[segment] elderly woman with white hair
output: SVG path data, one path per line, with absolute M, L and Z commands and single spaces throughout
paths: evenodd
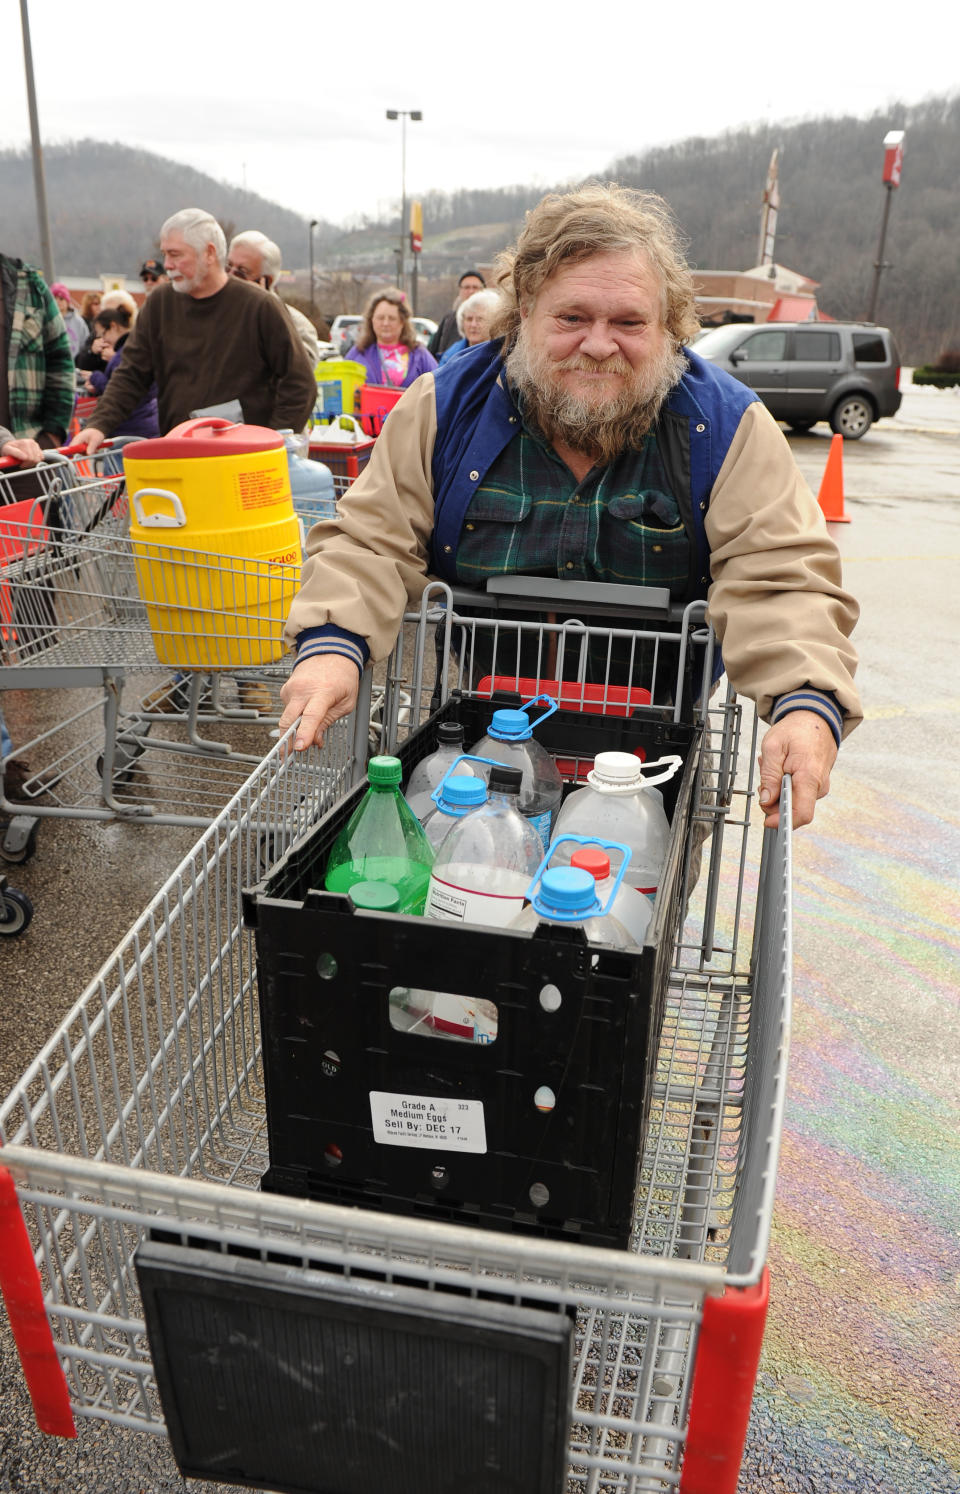
M 466 350 L 490 339 L 492 322 L 498 308 L 502 303 L 497 291 L 485 288 L 468 297 L 456 310 L 456 321 L 460 337 L 440 356 L 441 366 Z

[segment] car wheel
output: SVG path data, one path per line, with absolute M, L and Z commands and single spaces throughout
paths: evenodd
M 840 400 L 834 408 L 830 417 L 830 424 L 833 431 L 850 440 L 860 439 L 870 428 L 874 419 L 874 410 L 868 398 L 862 395 L 849 395 Z
M 806 420 L 792 419 L 787 422 L 790 429 L 796 433 L 803 434 L 808 433 L 816 422 L 812 420 Z

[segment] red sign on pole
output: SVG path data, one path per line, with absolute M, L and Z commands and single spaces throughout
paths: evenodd
M 883 183 L 892 188 L 899 187 L 901 178 L 904 149 L 904 131 L 890 131 L 884 138 L 884 150 Z

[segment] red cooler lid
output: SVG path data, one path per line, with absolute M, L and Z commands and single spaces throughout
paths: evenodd
M 236 456 L 284 449 L 284 438 L 275 430 L 255 425 L 235 423 L 219 417 L 199 417 L 177 425 L 165 436 L 139 441 L 125 450 L 125 457 L 142 461 Z

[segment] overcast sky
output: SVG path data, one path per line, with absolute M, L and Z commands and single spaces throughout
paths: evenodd
M 177 5 L 31 0 L 30 18 L 41 130 L 47 144 L 88 137 L 143 147 L 188 164 L 305 214 L 339 223 L 366 212 L 373 216 L 401 196 L 401 124 L 385 119 L 386 108 L 423 110 L 422 123 L 407 122 L 406 192 L 529 183 L 546 185 L 602 171 L 615 157 L 695 135 L 711 136 L 738 125 L 844 113 L 863 114 L 960 88 L 955 0 L 886 9 L 810 0 L 791 5 L 740 7 L 694 0 L 659 7 L 630 0 L 457 4 L 455 0 L 329 5 L 320 0 Z M 23 146 L 30 142 L 18 3 L 0 0 L 0 147 Z

